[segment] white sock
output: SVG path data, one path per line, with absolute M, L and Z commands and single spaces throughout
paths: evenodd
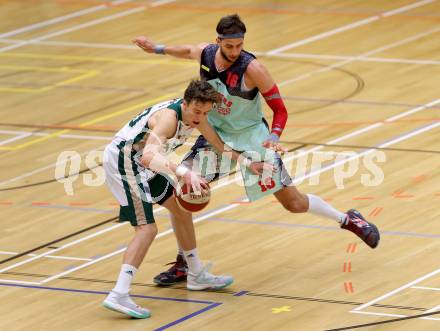
M 133 266 L 126 264 L 122 264 L 121 269 L 116 285 L 113 290 L 114 291 L 121 294 L 125 294 L 129 292 L 133 277 L 134 277 L 138 269 Z
M 329 204 L 319 197 L 315 195 L 311 194 L 307 194 L 309 201 L 309 208 L 308 212 L 318 215 L 333 219 L 337 221 L 341 224 L 346 221 L 346 214 L 339 211 L 334 208 Z
M 193 249 L 188 251 L 183 251 L 186 262 L 187 261 L 189 273 L 190 272 L 193 274 L 198 274 L 202 271 L 203 265 L 203 264 L 200 259 L 197 252 L 197 247 Z

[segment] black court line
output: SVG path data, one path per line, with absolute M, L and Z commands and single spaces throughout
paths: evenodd
M 111 218 L 106 220 L 102 222 L 95 224 L 91 226 L 75 232 L 60 238 L 44 244 L 26 251 L 10 257 L 6 259 L 0 261 L 0 265 L 5 263 L 23 256 L 29 254 L 57 243 L 75 236 L 79 234 L 83 233 L 100 226 L 114 221 L 118 219 L 120 217 L 113 217 Z
M 99 167 L 103 165 L 102 164 L 98 164 L 97 166 L 91 168 L 85 169 L 82 170 L 78 172 L 65 177 L 52 179 L 39 182 L 33 183 L 17 186 L 4 188 L 0 189 L 0 192 L 20 189 L 32 187 L 57 182 L 57 181 L 66 179 L 80 174 L 85 173 L 91 170 Z M 307 146 L 307 144 L 300 144 L 302 145 L 289 149 L 288 148 L 288 152 L 292 152 L 299 149 L 303 148 Z M 236 170 L 232 171 L 227 175 L 233 175 L 238 171 Z M 219 179 L 216 179 L 212 181 L 215 182 Z
M 112 92 L 135 93 L 144 93 L 148 92 L 144 89 L 123 88 L 113 87 L 98 86 L 88 85 L 70 84 L 68 85 L 59 85 L 55 87 L 58 89 L 77 89 L 97 91 Z M 46 87 L 48 84 L 37 83 L 33 82 L 19 83 L 15 81 L 1 81 L 2 85 L 7 85 L 7 87 L 32 88 L 39 88 Z M 7 76 L 0 76 L 1 79 Z M 24 72 L 19 72 L 22 73 Z
M 305 297 L 258 293 L 245 291 L 247 292 L 243 296 L 261 297 L 279 299 L 325 303 L 355 306 L 360 306 L 365 303 L 358 302 L 338 300 Z M 64 280 L 68 280 L 91 283 L 114 284 L 117 282 L 115 281 L 106 280 L 100 279 L 88 278 L 65 276 L 58 278 Z M 429 309 L 425 308 L 406 306 L 386 305 L 380 304 L 373 304 L 372 307 L 418 311 L 424 312 Z M 161 288 L 173 290 L 182 290 L 187 291 L 186 286 L 172 285 L 174 286 L 159 286 L 155 284 L 143 283 L 132 283 L 133 286 L 156 288 Z M 7 271 L 7 272 L 2 273 L 17 276 L 23 276 L 41 278 L 47 278 L 51 276 L 49 275 L 32 273 L 28 273 Z M 206 290 L 203 292 L 209 292 L 225 294 L 236 296 L 237 291 L 225 289 L 223 290 Z
M 283 299 L 301 301 L 305 301 L 325 303 L 330 303 L 347 305 L 358 306 L 362 305 L 364 303 L 346 301 L 326 299 L 315 298 L 303 297 L 292 296 L 280 295 L 266 294 L 249 292 L 245 295 L 259 297 L 266 297 L 270 298 Z M 428 309 L 415 307 L 399 306 L 392 305 L 372 304 L 373 307 L 386 308 L 399 309 L 410 310 L 421 311 L 425 311 Z
M 413 319 L 430 316 L 437 314 L 440 314 L 440 310 L 439 311 L 427 313 L 411 316 L 393 319 L 391 319 L 384 321 L 356 325 L 345 327 L 333 329 L 327 329 L 323 331 L 335 331 L 348 330 L 367 327 L 384 324 L 393 323 L 399 322 L 411 319 Z
M 114 217 L 107 220 L 76 232 L 55 240 L 37 247 L 18 254 L 8 258 L 0 261 L 0 265 L 28 254 L 59 242 L 72 237 L 90 230 L 118 219 L 118 217 Z M 38 185 L 49 183 L 54 181 L 53 179 L 48 181 L 38 183 L 28 184 L 21 187 L 17 187 L 1 189 L 0 191 L 4 191 L 9 190 Z M 304 147 L 308 145 L 303 144 L 296 147 L 288 150 L 291 152 Z M 230 176 L 235 173 L 238 171 L 230 172 Z M 83 172 L 89 171 L 91 169 L 87 169 L 82 171 Z
M 357 73 L 341 67 L 334 68 L 330 65 L 312 61 L 308 60 L 289 59 L 283 58 L 277 58 L 276 61 L 282 61 L 290 63 L 288 64 L 294 63 L 310 65 L 323 68 L 330 68 L 331 71 L 339 72 L 349 77 L 350 78 L 354 79 L 356 85 L 352 91 L 350 91 L 345 95 L 339 98 L 335 99 L 317 99 L 325 104 L 310 107 L 302 108 L 294 110 L 288 111 L 289 115 L 293 114 L 297 114 L 311 112 L 316 110 L 320 110 L 338 103 L 342 103 L 352 98 L 362 92 L 365 86 L 365 82 L 361 76 Z M 273 57 L 262 54 L 258 56 L 267 59 L 274 59 Z M 285 99 L 289 101 L 290 97 L 283 97 Z
M 86 113 L 75 116 L 72 117 L 61 121 L 55 124 L 60 125 L 70 122 L 75 121 L 76 121 L 80 119 L 85 118 L 91 115 L 95 115 L 108 110 L 117 106 L 122 106 L 128 103 L 134 102 L 136 100 L 141 98 L 145 99 L 146 97 L 150 96 L 150 92 L 146 92 L 146 93 L 127 98 L 123 99 L 93 110 Z M 137 109 L 136 114 L 139 113 L 144 110 L 145 107 L 140 106 L 138 111 Z M 145 100 L 145 104 L 149 103 Z
M 98 164 L 97 166 L 90 168 L 82 170 L 78 172 L 65 177 L 60 178 L 56 178 L 44 181 L 33 183 L 23 185 L 19 186 L 11 187 L 0 189 L 0 192 L 5 191 L 7 191 L 19 189 L 32 187 L 50 183 L 56 182 L 60 180 L 64 180 L 73 176 L 76 176 L 80 174 L 85 173 L 91 170 L 99 167 L 103 165 L 102 164 Z
M 114 107 L 123 105 L 128 102 L 132 102 L 137 99 L 144 98 L 150 94 L 148 92 L 143 94 L 117 101 L 108 105 L 98 108 L 83 114 L 77 115 L 73 117 L 66 119 L 51 125 L 46 125 L 42 124 L 42 125 L 27 124 L 5 123 L 0 123 L 0 125 L 6 126 L 21 127 L 34 128 L 38 130 L 32 132 L 34 133 L 43 131 L 45 129 L 61 129 L 57 126 L 66 124 L 64 123 L 75 121 L 80 119 L 85 118 L 91 115 L 95 115 L 102 112 L 102 111 L 106 111 Z M 84 128 L 83 131 L 91 131 L 93 130 L 88 130 Z M 142 109 L 142 105 L 139 109 L 139 113 Z M 70 130 L 76 130 L 73 128 L 67 128 Z M 113 130 L 109 132 L 116 132 Z M 147 104 L 148 101 L 144 102 Z
M 315 146 L 321 146 L 341 148 L 365 149 L 371 149 L 389 151 L 406 152 L 427 153 L 436 154 L 440 154 L 440 151 L 434 150 L 426 150 L 412 149 L 398 148 L 382 147 L 384 148 L 372 146 L 358 145 L 333 144 L 320 143 L 308 142 L 294 141 L 282 140 L 284 141 L 280 141 L 280 143 L 290 144 L 301 144 Z

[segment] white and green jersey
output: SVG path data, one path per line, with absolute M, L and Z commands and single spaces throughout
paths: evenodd
M 185 124 L 182 119 L 182 110 L 181 106 L 184 99 L 174 99 L 160 103 L 146 109 L 129 122 L 115 135 L 115 139 L 119 141 L 125 141 L 127 146 L 132 144 L 134 151 L 138 152 L 143 150 L 145 143 L 151 130 L 148 126 L 148 122 L 153 114 L 166 108 L 174 110 L 178 119 L 176 132 L 174 136 L 166 140 L 166 141 L 163 145 L 163 151 L 167 154 L 172 152 L 186 141 L 191 135 L 193 128 Z

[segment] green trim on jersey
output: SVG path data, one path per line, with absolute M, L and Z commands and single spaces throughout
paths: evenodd
M 178 121 L 182 121 L 182 110 L 181 106 L 183 102 L 183 99 L 177 99 L 177 100 L 166 107 L 167 108 L 174 110 L 176 112 Z M 134 119 L 128 124 L 132 127 L 141 119 L 149 114 L 152 108 L 153 107 L 149 107 L 143 112 Z M 141 132 L 134 138 L 133 143 L 133 144 L 137 144 L 139 141 L 143 139 L 145 135 L 150 129 L 147 122 L 146 130 L 145 132 Z M 175 148 L 182 146 L 180 145 Z
M 182 107 L 183 99 L 178 99 L 177 101 L 169 105 L 167 108 L 171 109 L 175 111 L 176 111 L 178 118 L 179 121 L 183 121 L 182 114 Z

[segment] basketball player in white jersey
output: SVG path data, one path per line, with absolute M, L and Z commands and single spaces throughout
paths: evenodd
M 183 250 L 188 266 L 187 288 L 192 290 L 215 289 L 223 288 L 234 282 L 231 276 L 214 276 L 208 272 L 209 266 L 204 266 L 198 256 L 194 228 L 191 214 L 178 207 L 173 192 L 173 186 L 177 182 L 176 177 L 182 180 L 196 191 L 207 189 L 207 183 L 195 173 L 182 165 L 178 165 L 168 160 L 167 155 L 183 144 L 190 135 L 194 128 L 198 128 L 212 144 L 226 151 L 226 147 L 207 122 L 207 115 L 218 98 L 218 94 L 206 81 L 192 81 L 185 91 L 183 99 L 175 99 L 155 105 L 147 109 L 127 123 L 115 136 L 113 140 L 106 148 L 104 154 L 104 167 L 106 174 L 106 181 L 111 191 L 120 204 L 120 221 L 129 221 L 134 228 L 135 234 L 125 252 L 119 276 L 116 285 L 103 302 L 106 308 L 137 318 L 150 318 L 150 311 L 135 304 L 128 294 L 133 279 L 150 246 L 158 231 L 153 217 L 153 204 L 158 203 L 170 211 L 174 230 L 178 241 Z M 240 157 L 238 153 L 231 151 L 233 159 L 239 159 L 255 173 L 260 175 L 267 167 L 260 162 L 253 163 Z

